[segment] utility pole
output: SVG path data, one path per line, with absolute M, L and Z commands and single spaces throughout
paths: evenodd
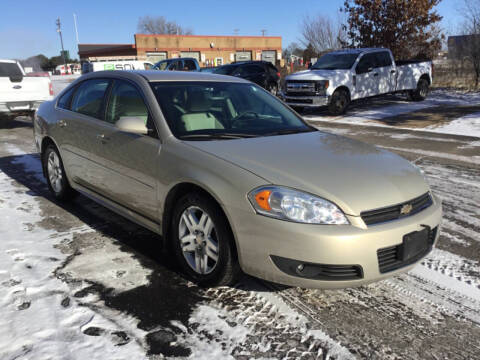
M 77 17 L 75 13 L 73 15 L 74 20 L 74 24 L 76 37 L 77 46 L 78 48 L 79 40 L 77 24 Z
M 61 29 L 61 25 L 60 18 L 57 18 L 56 23 L 57 27 L 57 31 L 59 34 L 61 43 L 62 55 L 63 62 L 65 67 L 65 71 L 67 72 L 67 66 L 66 61 L 64 48 L 62 34 Z
M 234 35 L 237 36 L 238 36 L 239 29 L 238 28 L 233 30 L 234 31 Z
M 266 32 L 268 31 L 266 29 L 262 29 L 261 31 L 262 35 L 262 37 L 264 37 Z

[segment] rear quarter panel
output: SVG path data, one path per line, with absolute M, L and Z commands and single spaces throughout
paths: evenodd
M 422 75 L 428 75 L 431 81 L 432 77 L 431 62 L 421 62 L 417 63 L 409 64 L 397 66 L 397 91 L 404 90 L 411 90 L 416 89 L 418 81 Z

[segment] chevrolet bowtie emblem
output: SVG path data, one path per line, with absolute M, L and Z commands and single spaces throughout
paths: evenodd
M 407 215 L 412 211 L 413 207 L 411 204 L 406 204 L 401 207 L 400 212 L 403 215 Z

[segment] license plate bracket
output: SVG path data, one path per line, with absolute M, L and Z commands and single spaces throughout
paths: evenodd
M 407 261 L 425 252 L 429 247 L 429 232 L 430 232 L 428 228 L 424 228 L 423 230 L 417 231 L 404 235 L 403 240 L 402 252 L 401 257 L 402 261 Z

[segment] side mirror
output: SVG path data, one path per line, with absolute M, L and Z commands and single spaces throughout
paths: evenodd
M 372 72 L 373 71 L 373 67 L 369 67 L 367 70 L 367 72 Z
M 308 69 L 311 69 L 312 67 L 312 65 L 311 61 L 308 65 Z
M 115 124 L 118 129 L 122 131 L 141 135 L 146 135 L 148 134 L 148 130 L 145 124 L 144 120 L 138 117 L 121 117 Z

